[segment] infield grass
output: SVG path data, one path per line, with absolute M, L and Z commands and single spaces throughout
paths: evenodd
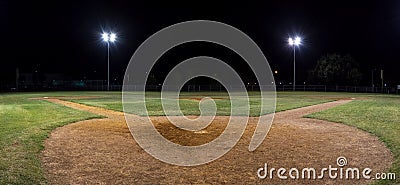
M 325 95 L 321 95 L 321 93 L 299 92 L 278 92 L 276 100 L 276 112 L 312 105 L 323 103 L 336 100 L 347 96 L 345 94 L 335 93 L 326 93 Z M 214 98 L 217 108 L 217 115 L 230 115 L 231 105 L 227 93 L 221 92 L 194 92 L 196 93 L 181 92 L 179 102 L 182 112 L 186 115 L 200 115 L 199 104 L 199 99 L 206 97 Z M 123 111 L 122 100 L 121 94 L 113 94 L 111 95 L 103 95 L 97 98 L 79 99 L 70 99 L 66 98 L 65 100 L 72 101 L 78 103 L 119 111 Z M 164 113 L 159 92 L 150 92 L 146 94 L 146 103 L 148 115 L 153 116 L 164 116 Z M 260 102 L 259 92 L 249 92 L 250 112 L 250 116 L 260 116 L 261 100 Z M 126 102 L 134 107 L 141 102 L 136 101 L 138 102 Z M 142 115 L 144 114 L 138 110 L 133 110 L 131 113 Z M 272 110 L 265 110 L 262 114 L 270 113 Z M 347 94 L 350 98 L 350 94 Z M 240 109 L 242 107 L 236 107 Z

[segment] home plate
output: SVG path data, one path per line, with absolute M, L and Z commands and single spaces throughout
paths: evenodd
M 198 134 L 204 134 L 209 133 L 205 130 L 199 130 L 201 131 L 196 131 L 193 133 Z

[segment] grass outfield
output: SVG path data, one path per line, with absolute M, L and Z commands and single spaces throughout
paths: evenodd
M 90 113 L 80 111 L 45 101 L 39 100 L 31 100 L 27 98 L 41 96 L 45 94 L 34 94 L 1 94 L 0 99 L 0 184 L 41 184 L 46 183 L 41 166 L 40 153 L 43 149 L 43 141 L 47 138 L 49 133 L 54 129 L 69 123 L 92 118 L 100 117 Z
M 396 174 L 396 181 L 382 180 L 376 184 L 400 184 L 400 96 L 376 96 L 376 97 L 364 100 L 357 100 L 344 105 L 306 116 L 308 117 L 318 119 L 328 120 L 329 121 L 342 123 L 356 127 L 371 133 L 379 137 L 391 151 L 395 157 L 395 161 L 390 171 Z
M 40 165 L 40 152 L 43 148 L 43 141 L 54 128 L 76 121 L 93 118 L 97 116 L 40 100 L 31 100 L 27 98 L 50 96 L 66 96 L 60 98 L 80 103 L 120 111 L 122 110 L 121 99 L 121 93 L 117 92 L 51 92 L 49 93 L 18 93 L 0 94 L 0 145 L 1 149 L 0 156 L 0 184 L 40 184 L 46 182 Z M 279 92 L 277 98 L 277 111 L 281 111 L 335 100 L 343 98 L 363 98 L 349 104 L 319 113 L 309 115 L 312 117 L 340 122 L 358 127 L 376 135 L 389 147 L 394 154 L 396 161 L 391 170 L 399 176 L 400 162 L 400 125 L 400 96 L 395 96 L 368 94 L 340 93 L 291 92 Z M 230 112 L 225 93 L 183 93 L 181 103 L 185 114 L 198 114 L 198 101 L 193 98 L 206 96 L 220 98 L 216 102 L 219 109 L 218 115 L 224 115 Z M 151 105 L 150 115 L 162 115 L 161 107 L 159 103 L 159 93 L 149 93 L 147 97 Z M 256 97 L 258 93 L 250 93 L 251 109 L 251 115 L 255 116 L 259 107 Z M 70 99 L 69 96 L 97 96 L 96 98 L 78 99 Z M 390 181 L 381 181 L 386 184 Z

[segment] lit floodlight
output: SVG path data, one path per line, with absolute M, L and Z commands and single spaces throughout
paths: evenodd
M 296 82 L 296 74 L 295 70 L 296 72 L 295 63 L 295 54 L 296 46 L 297 46 L 301 45 L 301 41 L 302 41 L 301 37 L 297 36 L 296 35 L 295 39 L 294 39 L 290 37 L 288 39 L 288 44 L 293 47 L 293 69 L 294 67 L 293 74 L 293 91 L 295 91 L 296 85 L 295 86 Z
M 293 39 L 290 37 L 289 37 L 288 41 L 289 45 L 293 45 L 294 43 Z
M 116 41 L 116 34 L 115 33 L 111 33 L 109 37 L 109 40 L 112 42 Z
M 288 41 L 289 45 L 293 46 L 294 45 L 299 46 L 301 43 L 302 38 L 301 40 L 301 38 L 297 36 L 295 39 L 294 39 L 290 37 L 289 37 Z
M 107 72 L 107 90 L 110 90 L 110 74 L 109 70 L 110 66 L 109 63 L 110 65 L 110 43 L 108 42 L 112 42 L 116 41 L 117 36 L 116 35 L 116 34 L 111 32 L 109 33 L 102 33 L 102 37 L 103 41 L 107 42 L 107 59 L 108 63 Z
M 108 42 L 109 41 L 109 37 L 108 33 L 103 33 L 102 36 L 103 41 Z
M 301 44 L 301 38 L 300 37 L 296 37 L 294 43 L 294 44 L 298 46 L 299 45 Z

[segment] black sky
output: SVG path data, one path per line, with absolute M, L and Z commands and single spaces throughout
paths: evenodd
M 188 1 L 184 3 L 169 1 L 164 2 L 123 0 L 107 1 L 92 1 L 0 1 L 1 44 L 0 45 L 1 81 L 11 80 L 16 67 L 27 73 L 39 70 L 45 73 L 62 73 L 68 75 L 73 79 L 106 79 L 106 44 L 101 42 L 100 37 L 102 30 L 112 30 L 118 34 L 118 42 L 111 47 L 111 77 L 121 79 L 132 54 L 145 39 L 164 27 L 184 21 L 201 19 L 218 21 L 229 24 L 241 30 L 251 37 L 260 47 L 266 56 L 273 70 L 278 70 L 282 79 L 292 79 L 292 51 L 286 44 L 288 35 L 298 34 L 304 36 L 304 42 L 296 56 L 299 79 L 306 80 L 307 71 L 312 69 L 322 55 L 335 52 L 352 55 L 362 66 L 364 75 L 364 83 L 369 85 L 372 69 L 384 69 L 389 84 L 400 84 L 400 22 L 400 1 L 293 1 L 240 1 L 236 2 L 220 1 Z M 235 63 L 243 63 L 235 54 L 223 48 L 199 43 L 173 49 L 160 59 L 160 67 L 155 69 L 155 73 L 165 73 L 166 68 L 186 58 L 201 55 L 215 56 Z

